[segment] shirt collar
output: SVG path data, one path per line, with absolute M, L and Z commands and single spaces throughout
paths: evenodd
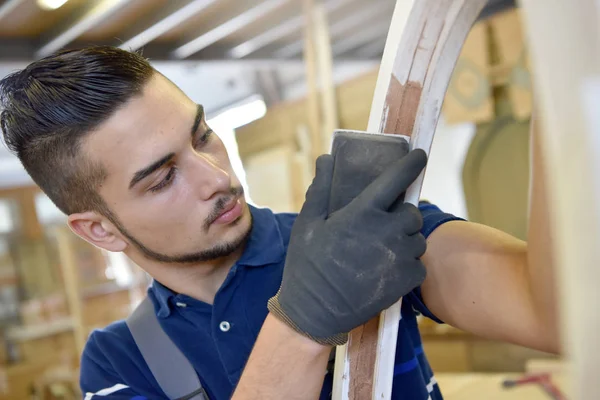
M 255 267 L 259 267 L 282 262 L 285 256 L 285 246 L 277 219 L 272 211 L 266 208 L 258 208 L 249 204 L 252 220 L 252 226 L 250 235 L 244 251 L 241 257 L 234 265 L 231 270 L 236 269 L 240 266 Z M 171 311 L 171 299 L 178 294 L 154 279 L 148 292 L 153 294 L 155 301 L 155 306 L 158 318 L 165 318 L 169 316 Z
M 171 312 L 170 303 L 170 299 L 176 296 L 177 293 L 168 288 L 159 282 L 153 279 L 151 286 L 148 290 L 148 294 L 151 298 L 154 297 L 155 303 L 155 307 L 156 313 L 159 318 L 165 318 L 169 316 Z
M 249 204 L 250 211 L 253 219 L 252 228 L 248 242 L 244 251 L 241 257 L 236 264 L 245 266 L 256 267 L 263 266 L 280 262 L 284 259 L 285 253 L 285 248 L 283 239 L 278 222 L 274 214 L 270 209 L 264 208 L 258 208 Z

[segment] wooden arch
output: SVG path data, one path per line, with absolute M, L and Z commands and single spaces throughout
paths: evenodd
M 600 342 L 596 336 L 600 329 L 600 310 L 591 315 L 582 311 L 600 305 L 600 291 L 597 287 L 600 282 L 600 162 L 594 155 L 600 153 L 600 115 L 594 108 L 600 104 L 600 36 L 598 32 L 599 3 L 589 0 L 566 1 L 562 0 L 520 0 L 533 64 L 534 85 L 538 96 L 538 111 L 544 133 L 542 148 L 550 183 L 549 190 L 554 238 L 559 245 L 552 249 L 561 273 L 558 280 L 563 282 L 563 308 L 565 349 L 574 361 L 575 399 L 594 398 L 600 390 L 600 380 L 595 376 L 600 370 L 600 355 L 585 346 Z M 397 0 L 379 72 L 367 130 L 374 133 L 402 134 L 410 137 L 411 148 L 421 148 L 429 153 L 445 95 L 453 70 L 469 31 L 487 2 L 483 0 Z M 400 306 L 399 302 L 373 320 L 351 332 L 348 344 L 337 349 L 333 399 L 338 400 L 390 399 Z M 422 175 L 408 190 L 406 201 L 417 204 L 423 180 Z

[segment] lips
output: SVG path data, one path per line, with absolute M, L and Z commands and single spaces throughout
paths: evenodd
M 226 204 L 222 212 L 217 216 L 213 222 L 215 224 L 228 224 L 238 219 L 242 214 L 243 209 L 240 200 L 238 196 Z
M 229 212 L 235 207 L 237 202 L 238 202 L 238 198 L 233 198 L 230 202 L 225 205 L 223 210 L 215 219 L 215 220 L 220 218 L 225 214 Z

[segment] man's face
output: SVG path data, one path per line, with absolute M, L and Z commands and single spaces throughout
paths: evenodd
M 226 256 L 241 247 L 250 230 L 251 217 L 240 183 L 234 173 L 223 143 L 206 123 L 202 107 L 196 104 L 165 78 L 157 73 L 145 87 L 142 95 L 131 100 L 85 140 L 83 148 L 85 155 L 105 168 L 107 177 L 98 191 L 118 221 L 113 221 L 129 245 L 125 252 L 135 251 L 148 258 L 164 262 L 200 262 Z

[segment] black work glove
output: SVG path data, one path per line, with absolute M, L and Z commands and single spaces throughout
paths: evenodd
M 346 342 L 348 332 L 365 323 L 392 305 L 422 283 L 427 273 L 419 257 L 425 253 L 426 241 L 420 231 L 422 227 L 422 216 L 416 207 L 407 203 L 393 205 L 426 166 L 426 153 L 421 150 L 414 150 L 390 166 L 357 197 L 346 206 L 327 216 L 333 170 L 333 158 L 329 155 L 320 156 L 317 161 L 315 177 L 306 195 L 306 200 L 293 227 L 280 290 L 268 303 L 269 311 L 297 331 L 322 344 L 339 345 Z

